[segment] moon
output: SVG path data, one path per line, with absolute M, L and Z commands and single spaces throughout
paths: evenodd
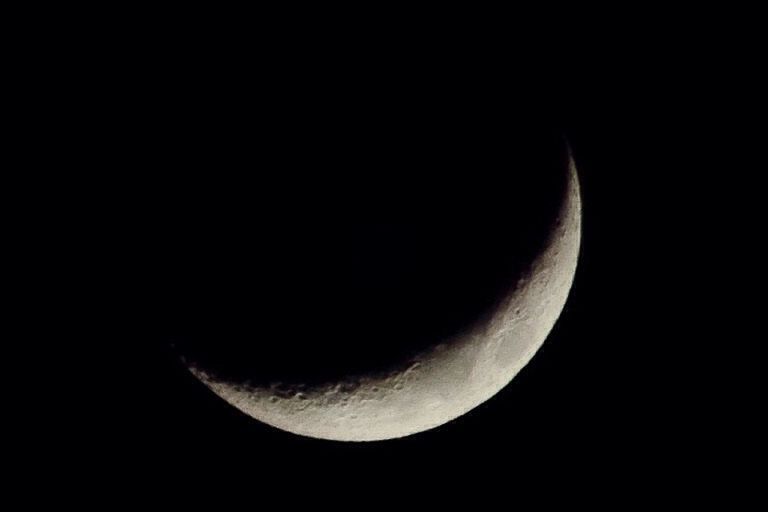
M 482 321 L 390 366 L 384 371 L 353 375 L 322 383 L 311 384 L 274 382 L 269 384 L 229 380 L 190 360 L 185 361 L 189 370 L 217 395 L 252 418 L 282 430 L 308 437 L 341 441 L 376 441 L 402 437 L 432 429 L 461 416 L 491 398 L 510 382 L 532 358 L 550 333 L 565 305 L 575 276 L 581 241 L 581 196 L 576 167 L 569 152 L 564 170 L 566 183 L 558 201 L 557 215 L 552 218 L 543 244 L 506 294 Z

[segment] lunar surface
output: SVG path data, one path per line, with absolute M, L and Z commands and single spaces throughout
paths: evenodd
M 315 438 L 345 441 L 372 441 L 402 437 L 434 428 L 462 415 L 489 399 L 510 382 L 531 359 L 550 333 L 565 304 L 574 278 L 580 248 L 581 230 L 581 202 L 577 171 L 569 155 L 561 173 L 566 183 L 557 194 L 557 211 L 549 221 L 544 241 L 522 271 L 518 273 L 503 297 L 494 304 L 489 313 L 467 327 L 451 333 L 429 346 L 421 346 L 418 351 L 375 371 L 350 373 L 341 377 L 303 383 L 300 378 L 263 380 L 246 378 L 229 379 L 190 358 L 184 359 L 191 372 L 220 397 L 246 414 L 260 421 L 286 431 Z M 290 337 L 290 325 L 283 331 Z

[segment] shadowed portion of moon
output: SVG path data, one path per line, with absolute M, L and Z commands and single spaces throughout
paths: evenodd
M 112 228 L 121 234 L 122 268 L 115 269 L 128 297 L 143 297 L 126 307 L 138 335 L 173 345 L 192 372 L 221 397 L 256 419 L 292 432 L 319 438 L 362 441 L 409 435 L 447 422 L 492 396 L 516 374 L 544 340 L 563 306 L 575 269 L 580 233 L 580 205 L 575 175 L 564 140 L 558 134 L 520 120 L 487 119 L 489 114 L 453 116 L 439 109 L 423 114 L 407 112 L 408 124 L 388 117 L 378 130 L 365 123 L 338 123 L 312 127 L 271 125 L 249 139 L 244 131 L 194 125 L 164 142 L 163 161 L 151 161 L 147 175 L 126 174 L 125 193 L 135 198 Z M 136 158 L 131 167 L 140 170 L 145 163 Z
M 199 199 L 205 208 L 180 208 L 160 241 L 157 264 L 163 266 L 161 287 L 165 333 L 189 364 L 206 372 L 212 379 L 238 385 L 295 389 L 391 371 L 413 356 L 485 323 L 526 273 L 547 241 L 568 189 L 568 154 L 563 140 L 545 132 L 515 135 L 506 142 L 468 138 L 420 148 L 418 154 L 386 155 L 378 165 L 360 161 L 358 172 L 340 179 L 324 172 L 312 178 L 288 178 L 246 191 L 209 191 Z M 344 162 L 345 168 L 354 169 L 354 162 Z M 419 174 L 420 166 L 433 172 Z

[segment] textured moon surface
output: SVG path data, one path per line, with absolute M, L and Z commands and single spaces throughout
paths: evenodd
M 386 371 L 349 377 L 321 384 L 295 386 L 281 383 L 266 385 L 223 380 L 199 365 L 188 363 L 191 372 L 219 396 L 253 418 L 283 430 L 309 437 L 345 441 L 371 441 L 403 437 L 439 426 L 464 414 L 495 395 L 528 363 L 550 333 L 566 302 L 575 274 L 581 241 L 581 200 L 577 174 L 573 161 L 568 159 L 568 183 L 557 215 L 544 245 L 510 291 L 499 303 L 487 319 L 420 352 Z

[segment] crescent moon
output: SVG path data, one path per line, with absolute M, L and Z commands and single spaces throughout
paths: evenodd
M 569 154 L 567 171 L 568 181 L 557 216 L 551 226 L 547 241 L 528 269 L 486 322 L 426 350 L 386 373 L 350 378 L 311 387 L 262 386 L 224 381 L 202 367 L 187 363 L 191 372 L 221 398 L 253 418 L 283 430 L 308 437 L 341 441 L 373 441 L 403 437 L 437 427 L 462 415 L 489 399 L 507 385 L 531 359 L 549 335 L 565 304 L 575 276 L 581 241 L 581 198 L 577 173 L 573 160 Z

